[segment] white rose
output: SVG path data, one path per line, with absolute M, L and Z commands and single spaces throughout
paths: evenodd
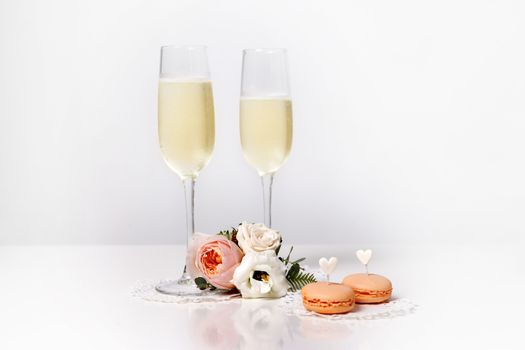
M 249 252 L 260 252 L 268 250 L 276 250 L 279 246 L 281 242 L 281 236 L 279 232 L 267 227 L 263 224 L 252 224 L 244 222 L 238 227 L 236 237 L 240 247 L 245 254 Z
M 285 266 L 278 258 L 273 250 L 268 250 L 260 253 L 255 253 L 251 252 L 245 255 L 242 260 L 240 265 L 236 269 L 234 273 L 232 282 L 241 293 L 243 298 L 278 298 L 284 296 L 287 292 L 289 286 L 285 276 Z

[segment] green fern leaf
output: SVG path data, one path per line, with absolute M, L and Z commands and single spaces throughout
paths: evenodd
M 308 284 L 316 282 L 316 280 L 313 274 L 303 272 L 298 269 L 292 276 L 290 273 L 294 266 L 299 266 L 297 265 L 293 265 L 286 277 L 289 283 L 291 292 L 294 292 L 301 289 L 303 287 Z
M 288 271 L 286 275 L 286 278 L 290 280 L 293 280 L 297 275 L 300 271 L 300 267 L 299 264 L 293 264 Z

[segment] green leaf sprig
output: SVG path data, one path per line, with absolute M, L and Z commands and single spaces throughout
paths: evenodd
M 238 232 L 236 228 L 232 227 L 231 230 L 222 230 L 216 235 L 220 235 L 223 236 L 234 243 L 238 245 L 237 235 L 237 231 Z
M 286 258 L 278 257 L 282 261 L 286 268 L 286 278 L 290 286 L 290 290 L 293 292 L 300 290 L 303 287 L 308 284 L 316 282 L 316 280 L 313 274 L 304 272 L 304 268 L 301 267 L 299 263 L 305 260 L 305 258 L 301 258 L 294 261 L 290 261 L 291 254 L 293 250 L 293 246 L 292 246 Z
M 196 277 L 194 281 L 199 289 L 202 290 L 210 289 L 211 290 L 215 290 L 216 288 L 216 287 L 208 283 L 206 279 L 202 277 Z

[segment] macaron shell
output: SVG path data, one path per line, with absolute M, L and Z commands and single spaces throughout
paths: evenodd
M 355 274 L 349 275 L 344 278 L 342 283 L 353 288 L 355 295 L 355 303 L 379 303 L 384 302 L 390 299 L 392 291 L 392 284 L 386 277 L 374 274 L 365 274 L 361 273 L 359 274 Z
M 323 314 L 333 314 L 346 313 L 352 310 L 355 305 L 355 296 L 352 288 L 338 283 L 322 282 L 316 282 L 303 287 L 301 292 L 302 294 L 303 306 L 308 310 Z
M 373 304 L 382 303 L 389 300 L 391 296 L 391 292 L 385 295 L 381 296 L 372 296 L 360 293 L 356 293 L 356 295 L 355 302 L 359 304 Z
M 310 304 L 303 299 L 303 304 L 306 309 L 317 313 L 324 314 L 342 314 L 350 312 L 354 308 L 355 304 L 352 301 L 351 305 L 347 306 L 322 306 L 314 305 Z

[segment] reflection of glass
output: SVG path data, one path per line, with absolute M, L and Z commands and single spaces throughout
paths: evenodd
M 288 75 L 286 49 L 256 49 L 243 51 L 240 112 L 240 132 L 242 148 L 245 159 L 251 166 L 255 168 L 261 177 L 263 188 L 264 216 L 264 222 L 266 226 L 271 227 L 271 200 L 273 177 L 275 173 L 287 159 L 291 149 L 293 128 L 292 117 L 292 107 Z
M 158 132 L 162 154 L 167 164 L 182 180 L 184 184 L 186 200 L 187 243 L 191 238 L 194 232 L 194 184 L 199 173 L 207 164 L 213 151 L 215 139 L 214 111 L 212 90 L 208 67 L 206 51 L 205 47 L 187 47 L 163 46 L 161 52 L 160 75 L 158 97 Z M 181 294 L 184 286 L 190 286 L 193 282 L 184 268 L 183 276 L 176 282 L 162 284 L 157 287 L 158 291 L 168 294 Z

